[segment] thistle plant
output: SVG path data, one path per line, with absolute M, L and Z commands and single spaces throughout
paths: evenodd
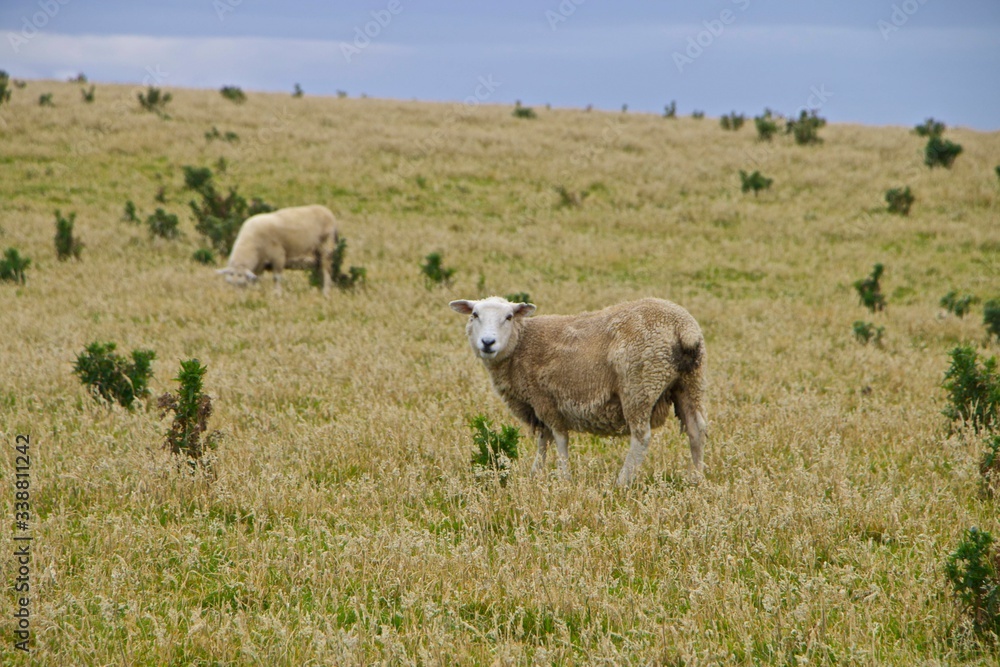
M 116 344 L 112 342 L 93 342 L 86 346 L 85 350 L 77 356 L 74 366 L 74 372 L 87 387 L 89 392 L 97 399 L 112 403 L 116 402 L 126 408 L 131 408 L 136 400 L 150 395 L 148 385 L 152 375 L 152 362 L 155 358 L 155 354 L 152 350 L 140 349 L 131 351 L 131 361 L 116 353 Z
M 494 477 L 499 480 L 501 486 L 505 485 L 511 470 L 512 462 L 518 458 L 518 445 L 521 434 L 517 428 L 504 424 L 499 431 L 493 430 L 487 417 L 483 415 L 477 415 L 470 420 L 470 426 L 473 431 L 473 441 L 478 450 L 472 460 L 474 473 L 477 478 L 487 478 Z
M 880 279 L 884 272 L 884 266 L 880 263 L 876 263 L 870 276 L 855 282 L 854 286 L 858 293 L 861 304 L 874 313 L 884 310 L 886 306 L 886 302 L 881 289 Z

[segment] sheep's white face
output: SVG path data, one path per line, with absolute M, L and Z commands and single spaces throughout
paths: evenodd
M 240 287 L 244 287 L 251 283 L 257 282 L 258 276 L 249 270 L 239 270 L 228 267 L 217 270 L 217 274 L 223 275 L 228 283 Z
M 466 331 L 470 344 L 478 357 L 487 361 L 502 358 L 517 344 L 517 322 L 520 318 L 532 315 L 536 308 L 533 304 L 523 303 L 512 303 L 500 297 L 491 297 L 480 301 L 459 300 L 450 302 L 450 307 L 457 312 L 469 315 Z

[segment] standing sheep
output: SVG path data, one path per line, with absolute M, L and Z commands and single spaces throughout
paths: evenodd
M 281 294 L 281 279 L 284 268 L 313 268 L 319 261 L 323 278 L 323 294 L 328 294 L 332 283 L 331 268 L 331 259 L 337 242 L 336 221 L 333 215 L 326 207 L 318 205 L 285 208 L 252 216 L 243 223 L 235 241 L 226 267 L 216 272 L 225 276 L 228 282 L 242 286 L 249 282 L 255 282 L 262 270 L 270 270 L 274 273 L 275 292 Z
M 470 344 L 489 372 L 494 388 L 514 414 L 538 433 L 538 450 L 531 472 L 540 472 L 545 462 L 547 444 L 555 439 L 561 475 L 569 477 L 568 432 L 572 430 L 600 435 L 631 435 L 630 448 L 616 481 L 620 487 L 630 484 L 647 451 L 652 429 L 663 425 L 672 406 L 688 436 L 694 468 L 700 475 L 706 426 L 702 405 L 705 344 L 699 325 L 684 308 L 665 300 L 649 298 L 613 306 L 599 311 L 567 316 L 542 316 L 528 319 L 537 307 L 527 303 L 513 303 L 497 296 L 478 301 L 458 300 L 450 302 L 451 309 L 470 316 L 466 331 Z

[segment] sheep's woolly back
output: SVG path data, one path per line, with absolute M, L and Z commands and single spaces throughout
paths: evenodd
M 258 273 L 264 269 L 314 263 L 317 255 L 324 249 L 329 252 L 334 241 L 336 221 L 329 209 L 320 205 L 284 208 L 273 212 L 259 214 L 248 218 L 242 225 L 229 258 L 228 267 L 238 271 L 247 270 Z

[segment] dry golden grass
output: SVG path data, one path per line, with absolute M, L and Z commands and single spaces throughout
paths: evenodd
M 32 620 L 36 664 L 800 664 L 995 664 L 996 655 L 976 645 L 955 606 L 941 566 L 968 525 L 1000 533 L 996 502 L 981 497 L 976 440 L 947 435 L 940 382 L 956 342 L 984 343 L 980 306 L 963 320 L 939 316 L 938 299 L 953 287 L 986 298 L 1000 294 L 999 133 L 947 131 L 965 150 L 950 172 L 922 166 L 923 141 L 906 129 L 828 125 L 821 146 L 759 145 L 751 127 L 724 133 L 715 120 L 541 109 L 537 120 L 518 120 L 505 108 L 259 94 L 237 107 L 215 91 L 174 90 L 167 121 L 138 110 L 134 87 L 98 85 L 94 104 L 84 105 L 75 84 L 31 82 L 0 110 L 0 249 L 13 245 L 33 260 L 26 287 L 0 284 L 0 425 L 4 446 L 0 515 L 11 525 L 15 433 L 31 433 L 33 509 Z M 572 482 L 530 478 L 531 440 L 505 489 L 474 479 L 469 417 L 482 411 L 498 424 L 512 421 L 468 347 L 448 300 L 527 291 L 542 313 L 575 312 L 652 294 L 687 306 L 706 332 L 710 362 L 708 476 L 701 485 L 686 484 L 687 443 L 673 426 L 659 430 L 635 488 L 623 493 L 610 488 L 628 443 L 576 434 L 571 440 Z M 230 165 L 216 180 L 276 205 L 324 203 L 339 216 L 349 263 L 367 267 L 368 289 L 322 298 L 301 273 L 288 275 L 284 298 L 273 296 L 270 282 L 239 292 L 190 259 L 199 242 L 186 203 L 181 166 L 212 166 L 222 156 Z M 200 358 L 216 409 L 210 425 L 225 432 L 211 478 L 180 471 L 161 448 L 167 424 L 151 407 L 130 412 L 95 403 L 70 371 L 76 354 L 95 339 L 156 351 L 154 395 L 174 389 L 180 359 Z M 148 216 L 160 185 L 186 233 L 180 241 L 158 241 L 120 219 L 127 198 Z M 76 232 L 86 244 L 81 262 L 56 262 L 53 240 L 55 209 L 77 212 Z M 872 318 L 859 304 L 852 284 L 881 260 L 889 310 Z M 452 287 L 426 289 L 418 265 L 434 250 L 459 271 Z M 0 663 L 27 663 L 13 648 L 13 593 L 6 579 Z M 907 184 L 918 198 L 909 219 L 884 213 L 884 190 Z M 859 345 L 850 329 L 858 318 L 886 326 L 884 349 Z M 739 193 L 740 168 L 774 177 L 774 186 L 756 198 Z M 558 208 L 558 186 L 591 192 L 580 207 Z M 238 144 L 204 139 L 212 126 L 240 134 Z M 37 107 L 38 93 L 50 91 L 55 108 Z

